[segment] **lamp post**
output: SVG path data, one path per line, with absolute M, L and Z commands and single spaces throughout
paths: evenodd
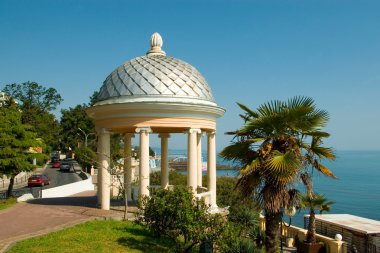
M 88 136 L 92 134 L 95 135 L 95 133 L 90 133 L 86 134 L 85 131 L 84 131 L 80 128 L 78 126 L 78 130 L 82 132 L 85 138 L 85 147 L 87 147 L 87 142 Z
M 290 207 L 285 208 L 281 215 L 281 252 L 283 252 L 283 234 L 282 236 L 283 230 L 283 222 L 286 228 L 291 226 L 291 221 L 292 217 L 296 214 L 296 208 L 294 206 L 290 206 Z M 283 213 L 285 213 L 288 217 L 289 215 L 289 223 L 287 226 L 283 221 Z

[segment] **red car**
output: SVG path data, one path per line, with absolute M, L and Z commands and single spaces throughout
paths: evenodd
M 61 164 L 59 161 L 56 161 L 52 162 L 52 163 L 51 167 L 54 168 L 60 168 Z
M 37 186 L 42 186 L 50 184 L 50 181 L 47 175 L 32 175 L 28 180 L 28 187 Z

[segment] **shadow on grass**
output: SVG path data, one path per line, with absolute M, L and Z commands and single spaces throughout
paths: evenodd
M 143 252 L 173 252 L 174 246 L 172 242 L 168 239 L 162 238 L 157 238 L 153 236 L 150 232 L 142 227 L 138 227 L 132 226 L 134 227 L 118 228 L 127 234 L 132 235 L 130 236 L 122 237 L 117 240 L 118 243 L 123 246 L 132 249 L 140 250 Z
M 166 242 L 158 242 L 155 240 L 151 238 L 137 239 L 130 237 L 122 237 L 117 240 L 118 243 L 123 246 L 132 249 L 140 250 L 143 252 L 152 252 L 150 253 L 159 252 L 175 252 L 172 250 L 173 246 Z
M 133 227 L 129 227 L 117 228 L 117 230 L 119 230 L 123 232 L 128 233 L 134 236 L 139 236 L 150 237 L 154 238 L 154 237 L 148 230 L 144 228 L 134 224 Z

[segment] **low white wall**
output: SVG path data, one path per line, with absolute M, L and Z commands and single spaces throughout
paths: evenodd
M 48 189 L 42 190 L 42 198 L 64 197 L 79 193 L 84 191 L 93 190 L 94 190 L 94 186 L 92 182 L 92 178 L 91 175 L 88 179 L 69 184 L 61 186 Z

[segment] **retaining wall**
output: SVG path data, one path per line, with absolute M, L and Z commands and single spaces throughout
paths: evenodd
M 94 190 L 94 186 L 92 182 L 92 177 L 82 172 L 80 173 L 84 175 L 79 175 L 83 178 L 86 177 L 87 179 L 73 183 L 48 189 L 42 190 L 42 198 L 64 197 L 79 193 L 85 191 Z

